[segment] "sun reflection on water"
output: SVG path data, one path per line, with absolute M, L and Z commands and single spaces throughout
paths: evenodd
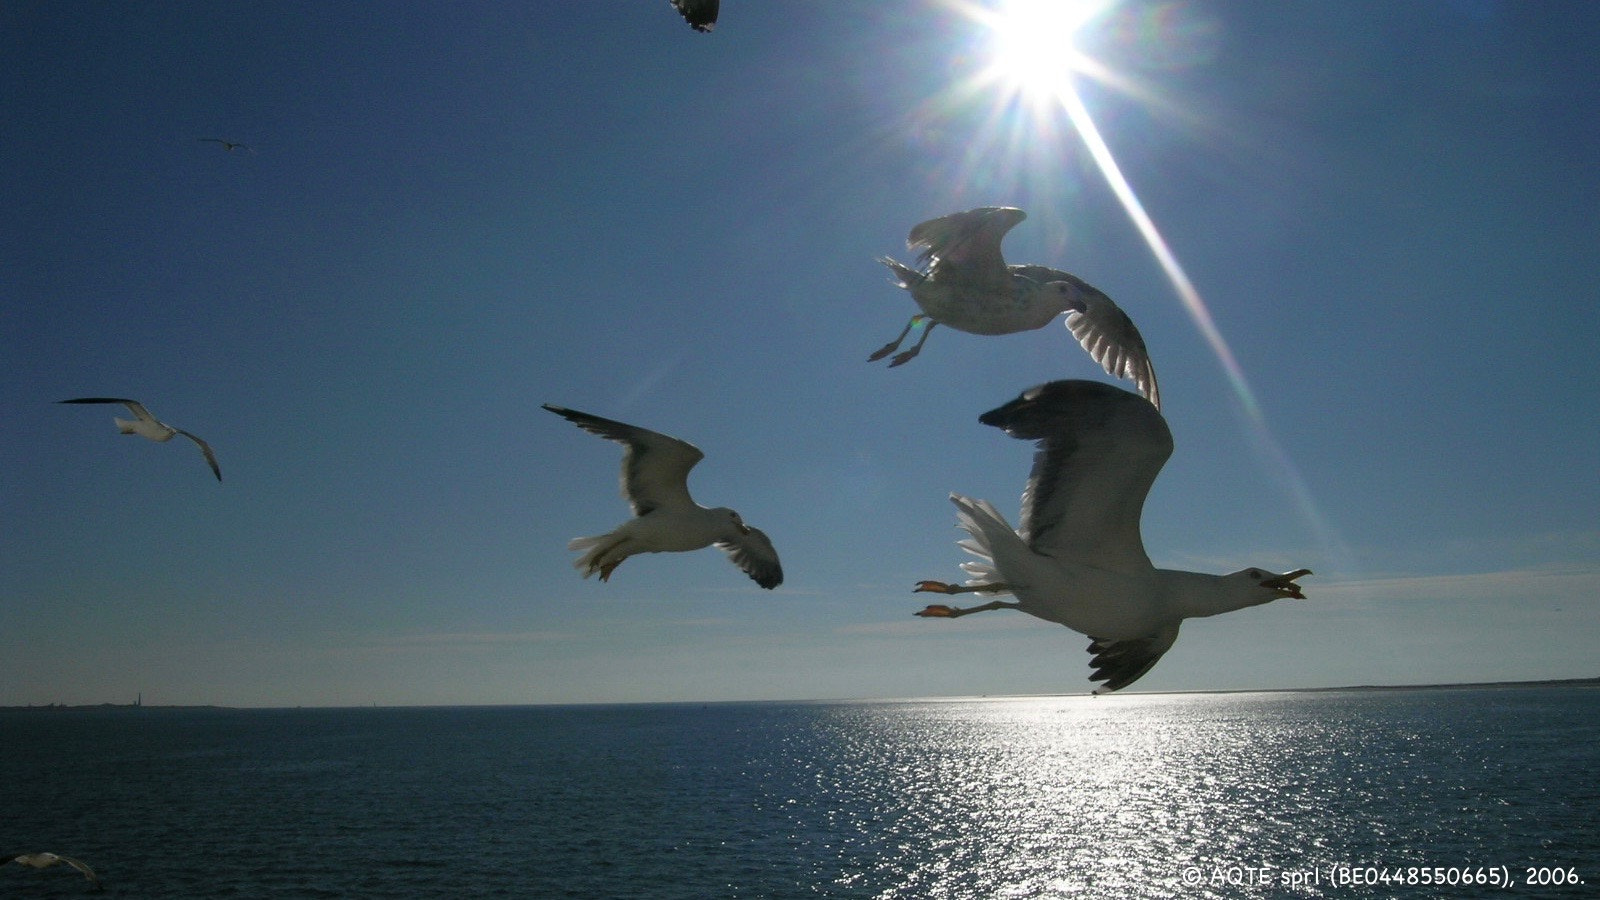
M 833 747 L 825 762 L 806 750 L 811 785 L 826 806 L 830 830 L 854 836 L 840 854 L 876 863 L 845 870 L 834 881 L 838 890 L 894 883 L 877 897 L 1171 896 L 1183 866 L 1213 866 L 1219 859 L 1288 867 L 1323 849 L 1306 836 L 1327 833 L 1329 807 L 1342 807 L 1362 791 L 1358 771 L 1342 772 L 1362 735 L 1330 729 L 1313 718 L 1290 716 L 1274 722 L 1271 697 L 1132 696 L 929 702 L 841 707 L 816 736 Z

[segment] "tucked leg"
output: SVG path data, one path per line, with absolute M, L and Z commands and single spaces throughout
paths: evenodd
M 940 581 L 924 580 L 917 583 L 913 592 L 928 592 L 946 594 L 952 594 L 972 592 L 981 593 L 994 593 L 1007 592 L 1011 590 L 1010 586 L 1002 583 L 970 585 L 954 585 Z
M 897 338 L 871 355 L 868 361 L 876 361 L 895 351 L 914 327 L 918 324 L 919 320 L 926 318 L 921 314 L 915 314 Z
M 921 617 L 954 618 L 973 613 L 998 609 L 1020 609 L 1019 603 L 996 600 L 975 607 L 961 608 L 940 604 L 931 605 L 914 614 Z M 914 591 L 948 594 L 971 592 L 1001 592 L 1010 590 L 1008 586 L 1000 583 L 959 586 L 937 581 L 920 581 Z
M 914 325 L 919 318 L 926 322 L 926 327 L 916 345 L 909 350 L 896 355 L 890 363 L 890 368 L 902 365 L 917 356 L 933 329 L 939 323 L 925 316 L 917 316 L 912 319 Z
M 989 603 L 967 608 L 959 608 L 941 604 L 931 605 L 914 614 L 921 617 L 940 618 L 955 618 L 973 613 L 1001 609 L 1020 609 L 1020 603 L 1001 601 L 996 600 Z

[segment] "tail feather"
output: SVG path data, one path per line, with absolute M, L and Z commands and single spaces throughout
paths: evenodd
M 573 538 L 566 547 L 570 551 L 587 551 L 573 562 L 574 568 L 582 571 L 584 579 L 599 572 L 609 566 L 614 567 L 629 555 L 625 552 L 617 552 L 623 543 L 622 539 L 614 539 L 612 534 Z
M 897 286 L 909 290 L 923 282 L 927 278 L 924 274 L 901 263 L 889 257 L 879 257 L 879 261 L 891 269 L 898 279 Z
M 958 509 L 958 525 L 972 537 L 957 542 L 958 547 L 978 558 L 961 564 L 961 568 L 970 575 L 968 585 L 1005 582 L 995 563 L 995 545 L 1002 541 L 1020 542 L 1020 538 L 1001 513 L 988 500 L 977 500 L 953 493 L 949 496 Z

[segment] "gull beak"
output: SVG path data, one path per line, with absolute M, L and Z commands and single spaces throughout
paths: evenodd
M 1304 568 L 1263 580 L 1259 582 L 1260 586 L 1279 592 L 1280 598 L 1306 599 L 1299 585 L 1294 583 L 1295 579 L 1312 574 L 1311 570 Z
M 751 533 L 752 529 L 741 521 L 735 524 L 742 535 L 748 535 Z

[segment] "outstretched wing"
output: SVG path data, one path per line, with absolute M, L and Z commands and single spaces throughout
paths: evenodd
M 754 580 L 761 588 L 772 589 L 782 583 L 783 575 L 777 552 L 767 535 L 759 529 L 747 526 L 747 531 L 736 540 L 716 542 L 716 546 L 727 553 L 731 561 Z
M 1092 654 L 1090 680 L 1103 683 L 1093 690 L 1097 694 L 1113 692 L 1129 685 L 1147 673 L 1172 646 L 1179 632 L 1179 623 L 1175 623 L 1153 634 L 1141 638 L 1115 641 L 1092 638 L 1088 650 Z
M 1038 449 L 1023 497 L 1020 533 L 1032 548 L 1060 559 L 1111 569 L 1146 571 L 1151 565 L 1142 545 L 1140 522 L 1143 502 L 1172 449 L 1171 433 L 1159 411 L 1138 395 L 1101 382 L 1072 380 L 1052 382 L 1027 390 L 1016 399 L 979 417 L 981 423 L 1003 429 L 1011 437 L 1036 441 Z
M 1070 286 L 1071 304 L 1064 323 L 1086 352 L 1110 375 L 1132 381 L 1142 395 L 1159 409 L 1160 401 L 1157 380 L 1145 341 L 1130 317 L 1106 294 L 1071 273 L 1042 266 L 1011 266 L 1011 271 L 1040 283 L 1065 282 Z
M 188 438 L 198 445 L 205 459 L 218 481 L 222 480 L 220 469 L 213 451 L 209 444 L 197 436 L 181 429 L 176 429 L 176 433 Z
M 26 853 L 7 858 L 20 864 L 39 869 L 48 868 L 60 864 L 66 864 L 80 872 L 92 883 L 98 886 L 98 879 L 92 868 L 86 864 L 74 858 L 50 852 L 46 851 L 34 853 Z
M 110 398 L 90 397 L 56 401 L 65 404 L 122 404 L 138 419 L 153 423 L 160 424 L 148 410 L 138 401 L 122 398 Z
M 1006 232 L 1027 217 L 1023 210 L 1007 207 L 983 207 L 926 221 L 913 227 L 908 237 L 908 248 L 919 251 L 918 262 L 927 269 L 930 276 L 942 280 L 996 285 L 1004 289 L 1009 283 L 1009 274 L 1001 250 L 1001 242 Z
M 703 457 L 703 453 L 691 444 L 654 431 L 566 408 L 545 404 L 543 408 L 562 416 L 588 432 L 623 444 L 625 448 L 621 476 L 621 494 L 629 503 L 635 516 L 642 516 L 659 507 L 692 506 L 694 502 L 687 488 L 687 478 L 690 471 Z

